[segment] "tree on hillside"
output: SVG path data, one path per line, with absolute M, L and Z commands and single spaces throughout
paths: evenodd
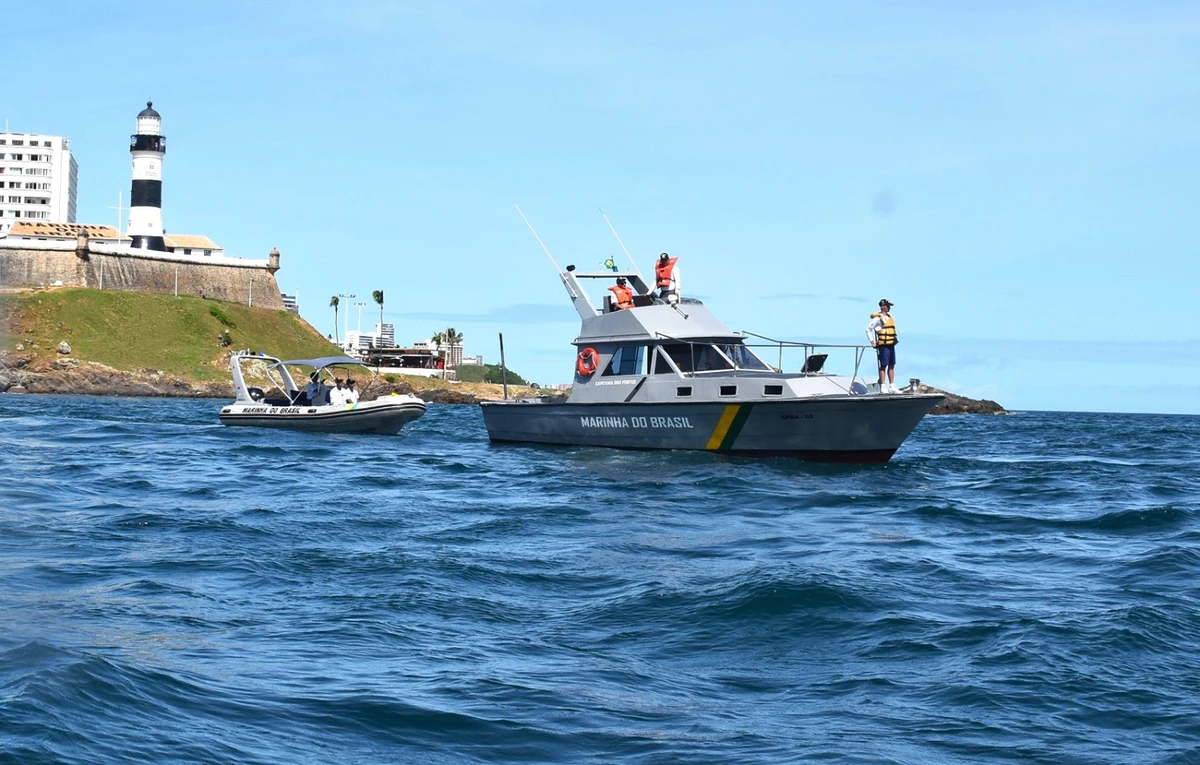
M 335 333 L 335 340 L 338 345 L 340 345 L 340 341 L 337 330 L 338 326 L 338 315 L 339 297 L 332 296 L 329 305 L 334 308 L 335 316 L 335 321 L 334 325 Z
M 379 325 L 380 339 L 382 339 L 383 325 L 384 299 L 384 292 L 381 290 L 375 290 L 372 294 L 373 299 L 380 307 L 380 320 Z

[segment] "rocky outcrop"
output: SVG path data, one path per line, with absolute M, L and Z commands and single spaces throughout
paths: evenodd
M 960 414 L 982 414 L 993 415 L 1010 413 L 995 401 L 983 399 L 972 399 L 935 388 L 921 383 L 919 393 L 937 393 L 944 396 L 945 400 L 933 408 L 930 414 L 935 415 Z M 910 386 L 901 389 L 906 392 L 910 391 Z
M 70 357 L 48 358 L 17 354 L 0 353 L 0 392 L 20 392 L 50 394 L 75 394 L 113 396 L 171 397 L 231 399 L 235 396 L 231 382 L 201 382 L 165 374 L 159 370 L 122 371 L 94 362 L 82 361 Z M 396 393 L 410 393 L 429 403 L 450 404 L 475 404 L 490 397 L 453 389 L 417 389 L 406 383 L 391 384 L 379 381 L 367 393 L 367 398 Z
M 232 399 L 234 394 L 231 382 L 198 382 L 148 369 L 132 372 L 119 370 L 94 362 L 82 361 L 69 356 L 50 358 L 0 352 L 0 392 L 17 392 L 122 396 L 173 397 Z M 368 391 L 367 396 L 411 393 L 430 403 L 447 404 L 474 404 L 499 397 L 499 386 L 472 386 L 471 390 L 447 388 L 419 389 L 405 382 L 389 383 L 379 380 Z M 996 401 L 967 398 L 922 384 L 919 392 L 942 394 L 946 400 L 932 410 L 933 415 L 956 414 L 1008 414 Z
M 5 354 L 0 356 L 0 392 L 15 392 L 123 396 L 232 398 L 232 383 L 208 383 L 191 381 L 149 369 L 136 372 L 121 371 L 95 362 L 81 361 L 72 357 L 46 358 L 34 358 Z

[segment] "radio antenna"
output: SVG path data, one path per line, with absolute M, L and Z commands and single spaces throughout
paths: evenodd
M 562 270 L 558 265 L 550 252 L 546 246 L 542 241 L 534 228 L 523 213 L 518 205 L 513 205 L 526 224 L 551 261 L 557 271 L 561 274 Z
M 608 226 L 632 265 L 639 278 L 642 279 L 642 275 L 635 260 L 626 247 L 608 217 L 600 207 L 601 214 Z

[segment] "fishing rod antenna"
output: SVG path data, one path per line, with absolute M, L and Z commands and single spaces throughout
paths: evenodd
M 519 206 L 520 205 L 514 205 L 517 211 L 553 264 L 557 272 L 562 273 L 562 269 L 558 265 L 549 250 L 540 238 L 533 226 L 524 215 Z
M 638 275 L 639 279 L 643 278 L 635 260 L 626 247 L 608 217 L 601 208 L 599 208 L 602 216 L 622 249 L 633 266 L 634 270 Z

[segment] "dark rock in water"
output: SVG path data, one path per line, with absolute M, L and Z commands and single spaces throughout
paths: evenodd
M 416 392 L 416 394 L 426 402 L 444 404 L 477 404 L 480 400 L 476 396 L 458 391 L 443 389 L 435 389 Z
M 451 404 L 477 404 L 482 399 L 469 393 L 448 389 L 435 389 L 419 390 L 406 383 L 400 383 L 390 384 L 384 383 L 382 390 L 379 394 L 380 397 L 389 395 L 393 392 L 400 394 L 413 394 L 428 403 Z
M 960 414 L 984 414 L 995 415 L 1009 413 L 995 401 L 988 400 L 972 399 L 935 388 L 931 386 L 919 384 L 919 393 L 937 393 L 944 396 L 945 400 L 932 409 L 930 415 Z M 911 386 L 907 386 L 901 390 L 910 392 Z

